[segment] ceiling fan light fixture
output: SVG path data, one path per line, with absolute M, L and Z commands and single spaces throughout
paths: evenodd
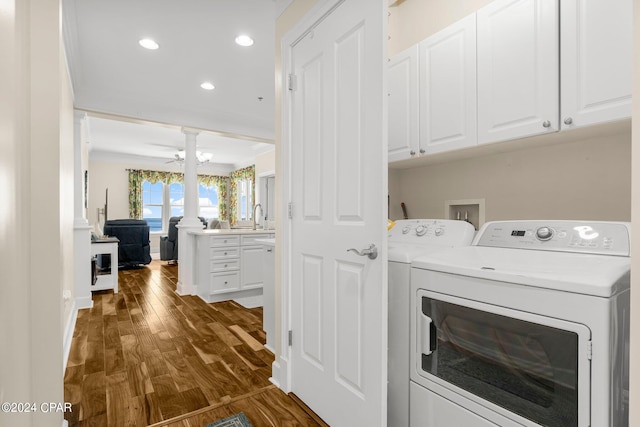
M 150 50 L 155 50 L 159 48 L 159 44 L 155 41 L 152 39 L 148 38 L 144 38 L 144 39 L 139 40 L 139 44 L 143 47 Z
M 248 35 L 240 34 L 242 35 L 238 35 L 235 39 L 236 44 L 237 44 L 244 47 L 248 47 L 253 45 L 254 44 L 254 40 L 250 37 Z
M 215 86 L 210 82 L 206 82 L 208 81 L 204 82 L 199 86 L 203 89 L 207 90 L 211 90 L 215 89 Z

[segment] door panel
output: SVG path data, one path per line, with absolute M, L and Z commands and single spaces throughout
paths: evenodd
M 335 102 L 332 109 L 335 113 L 336 125 L 335 152 L 336 168 L 336 217 L 338 221 L 362 221 L 362 161 L 367 159 L 361 156 L 362 148 L 362 135 L 361 126 L 363 126 L 362 90 L 364 67 L 363 25 L 358 25 L 335 42 L 335 81 L 336 93 Z
M 501 141 L 559 130 L 559 77 L 558 72 L 559 64 L 558 53 L 559 47 L 558 0 L 497 0 L 477 11 L 478 99 L 478 144 Z
M 292 331 L 291 362 L 291 390 L 330 425 L 369 426 L 383 425 L 386 415 L 386 253 L 373 260 L 346 251 L 351 248 L 363 249 L 374 243 L 379 249 L 386 245 L 386 143 L 386 130 L 383 112 L 386 94 L 383 80 L 386 66 L 385 45 L 385 3 L 368 0 L 344 0 L 292 47 L 292 70 L 297 82 L 296 89 L 290 92 L 291 140 L 291 198 L 293 213 L 291 221 L 291 327 Z
M 303 264 L 302 269 L 303 274 L 302 287 L 302 307 L 304 314 L 301 327 L 302 333 L 302 353 L 310 362 L 315 363 L 318 368 L 322 370 L 323 362 L 323 344 L 322 340 L 323 332 L 323 300 L 322 296 L 323 276 L 323 261 L 320 257 L 308 255 L 302 255 L 302 260 Z
M 389 161 L 394 161 L 406 159 L 418 152 L 419 139 L 418 94 L 418 46 L 415 45 L 390 59 L 388 71 L 388 104 L 388 128 Z
M 301 94 L 304 99 L 302 104 L 303 112 L 301 117 L 305 143 L 302 153 L 303 158 L 302 179 L 304 188 L 303 195 L 303 215 L 306 220 L 322 220 L 322 189 L 323 183 L 322 174 L 323 160 L 321 148 L 322 134 L 321 129 L 323 105 L 323 99 L 320 95 L 322 91 L 322 84 L 323 56 L 319 55 L 303 66 L 301 78 L 302 84 Z
M 562 0 L 561 5 L 561 67 L 562 127 L 567 129 L 631 117 L 632 49 L 632 16 L 633 2 L 629 0 L 618 0 L 614 2 L 603 0 Z
M 340 381 L 357 394 L 362 394 L 362 377 L 363 373 L 362 358 L 362 344 L 363 336 L 362 311 L 363 293 L 365 282 L 364 265 L 337 261 L 336 299 L 337 315 L 335 321 L 336 327 L 336 343 L 337 365 L 336 374 Z
M 476 145 L 477 139 L 476 55 L 476 18 L 473 14 L 439 32 L 420 43 L 420 145 L 428 154 Z

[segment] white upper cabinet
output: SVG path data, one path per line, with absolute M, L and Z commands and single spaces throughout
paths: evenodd
M 409 158 L 417 153 L 419 149 L 418 144 L 419 133 L 418 124 L 418 46 L 415 45 L 394 57 L 389 61 L 388 77 L 388 161 L 395 161 Z
M 627 118 L 631 116 L 632 60 L 632 0 L 561 0 L 561 127 L 567 129 Z
M 477 11 L 478 101 L 478 144 L 520 138 L 559 130 L 559 21 L 557 0 L 497 0 Z
M 428 154 L 472 146 L 477 144 L 476 55 L 476 15 L 472 14 L 419 43 L 420 55 L 420 104 L 419 108 L 420 122 L 420 149 Z

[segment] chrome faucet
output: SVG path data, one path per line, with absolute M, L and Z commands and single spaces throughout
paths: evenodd
M 255 230 L 257 229 L 256 218 L 256 211 L 259 206 L 260 208 L 261 214 L 262 216 L 263 212 L 262 207 L 260 203 L 256 204 L 255 203 L 253 210 L 253 230 Z

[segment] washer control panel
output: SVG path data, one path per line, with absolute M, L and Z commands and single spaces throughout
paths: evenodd
M 544 250 L 629 256 L 630 246 L 630 223 L 619 222 L 555 221 L 499 221 L 486 223 L 479 232 L 474 242 L 475 246 L 486 246 L 512 248 Z
M 475 234 L 475 230 L 473 226 L 467 222 L 454 220 L 426 219 L 418 219 L 416 220 L 398 220 L 393 228 L 389 231 L 388 236 L 389 242 L 413 244 L 431 244 L 452 245 L 469 244 L 472 240 Z

